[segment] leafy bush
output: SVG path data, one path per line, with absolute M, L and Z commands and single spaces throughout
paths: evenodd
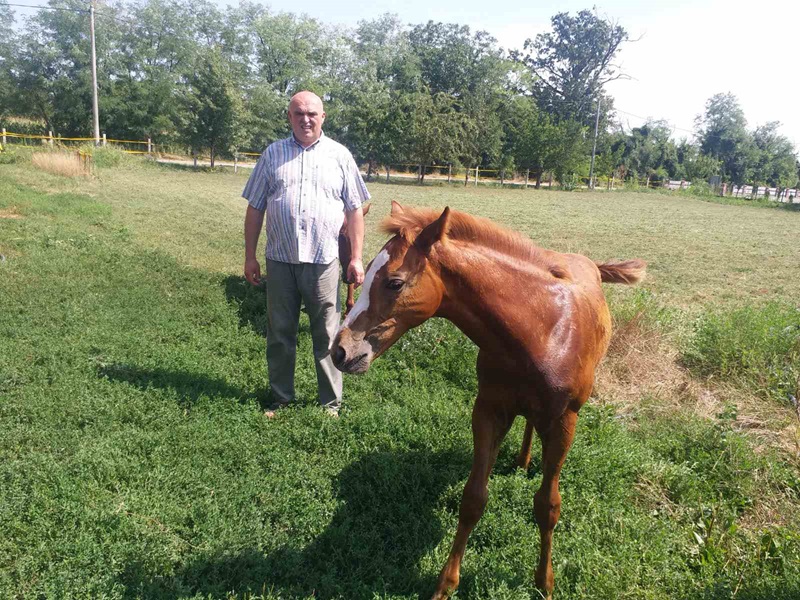
M 704 375 L 738 379 L 741 383 L 754 387 L 759 394 L 784 400 L 797 397 L 800 385 L 800 308 L 780 303 L 771 303 L 764 306 L 747 306 L 728 312 L 709 312 L 700 317 L 696 323 L 694 333 L 684 351 L 684 359 L 687 365 Z

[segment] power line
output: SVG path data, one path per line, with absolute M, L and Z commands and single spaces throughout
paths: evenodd
M 63 11 L 68 12 L 87 13 L 90 11 L 83 9 L 78 9 L 58 7 L 42 6 L 12 3 L 0 2 L 0 6 L 20 7 L 46 10 Z
M 644 117 L 619 109 L 615 107 L 614 109 L 615 111 L 632 117 L 637 118 L 643 121 L 647 121 L 652 119 L 652 117 Z M 672 125 L 670 127 L 674 130 L 680 131 L 694 135 L 696 131 L 693 131 Z

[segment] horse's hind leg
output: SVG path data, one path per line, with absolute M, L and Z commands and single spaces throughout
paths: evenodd
M 484 512 L 488 496 L 487 482 L 498 453 L 500 445 L 511 425 L 513 418 L 494 410 L 490 406 L 492 402 L 479 394 L 473 410 L 472 425 L 474 444 L 474 452 L 472 468 L 462 496 L 457 531 L 448 560 L 440 574 L 436 590 L 431 600 L 444 600 L 458 586 L 460 575 L 460 565 L 469 535 Z
M 531 458 L 531 453 L 532 439 L 534 428 L 533 423 L 529 420 L 527 420 L 521 448 L 520 452 L 516 460 L 517 467 L 527 471 Z
M 551 561 L 552 537 L 554 528 L 560 516 L 561 498 L 558 487 L 561 469 L 573 440 L 577 416 L 576 412 L 568 410 L 559 418 L 554 420 L 546 430 L 541 431 L 543 450 L 543 459 L 542 463 L 543 481 L 534 498 L 534 507 L 535 517 L 540 530 L 541 543 L 539 564 L 535 574 L 535 585 L 550 598 L 554 584 L 554 580 Z

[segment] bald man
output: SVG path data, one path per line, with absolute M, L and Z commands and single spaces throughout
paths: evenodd
M 325 116 L 322 100 L 311 92 L 304 91 L 292 96 L 287 116 L 293 133 L 290 137 L 271 144 L 261 156 L 242 194 L 248 201 L 244 224 L 245 254 L 244 275 L 254 286 L 262 280 L 261 267 L 256 255 L 257 244 L 266 216 L 267 361 L 272 406 L 265 413 L 271 418 L 277 409 L 295 401 L 294 377 L 298 327 L 301 302 L 305 305 L 310 321 L 320 404 L 332 415 L 338 415 L 342 394 L 342 374 L 333 365 L 327 351 L 339 325 L 339 287 L 338 235 L 347 214 L 346 226 L 351 248 L 351 262 L 343 266 L 350 281 L 361 284 L 364 277 L 362 255 L 364 224 L 361 207 L 370 197 L 352 155 L 345 147 L 325 136 L 322 130 Z

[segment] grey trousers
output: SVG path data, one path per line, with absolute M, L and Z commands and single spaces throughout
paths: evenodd
M 282 402 L 291 402 L 295 400 L 294 376 L 295 372 L 298 324 L 302 299 L 309 317 L 320 404 L 338 408 L 342 395 L 342 374 L 333 364 L 328 352 L 331 343 L 338 329 L 340 320 L 339 291 L 339 262 L 337 258 L 329 265 L 307 264 L 292 264 L 268 260 L 266 266 L 267 312 L 267 341 L 266 354 L 270 387 L 275 400 Z

